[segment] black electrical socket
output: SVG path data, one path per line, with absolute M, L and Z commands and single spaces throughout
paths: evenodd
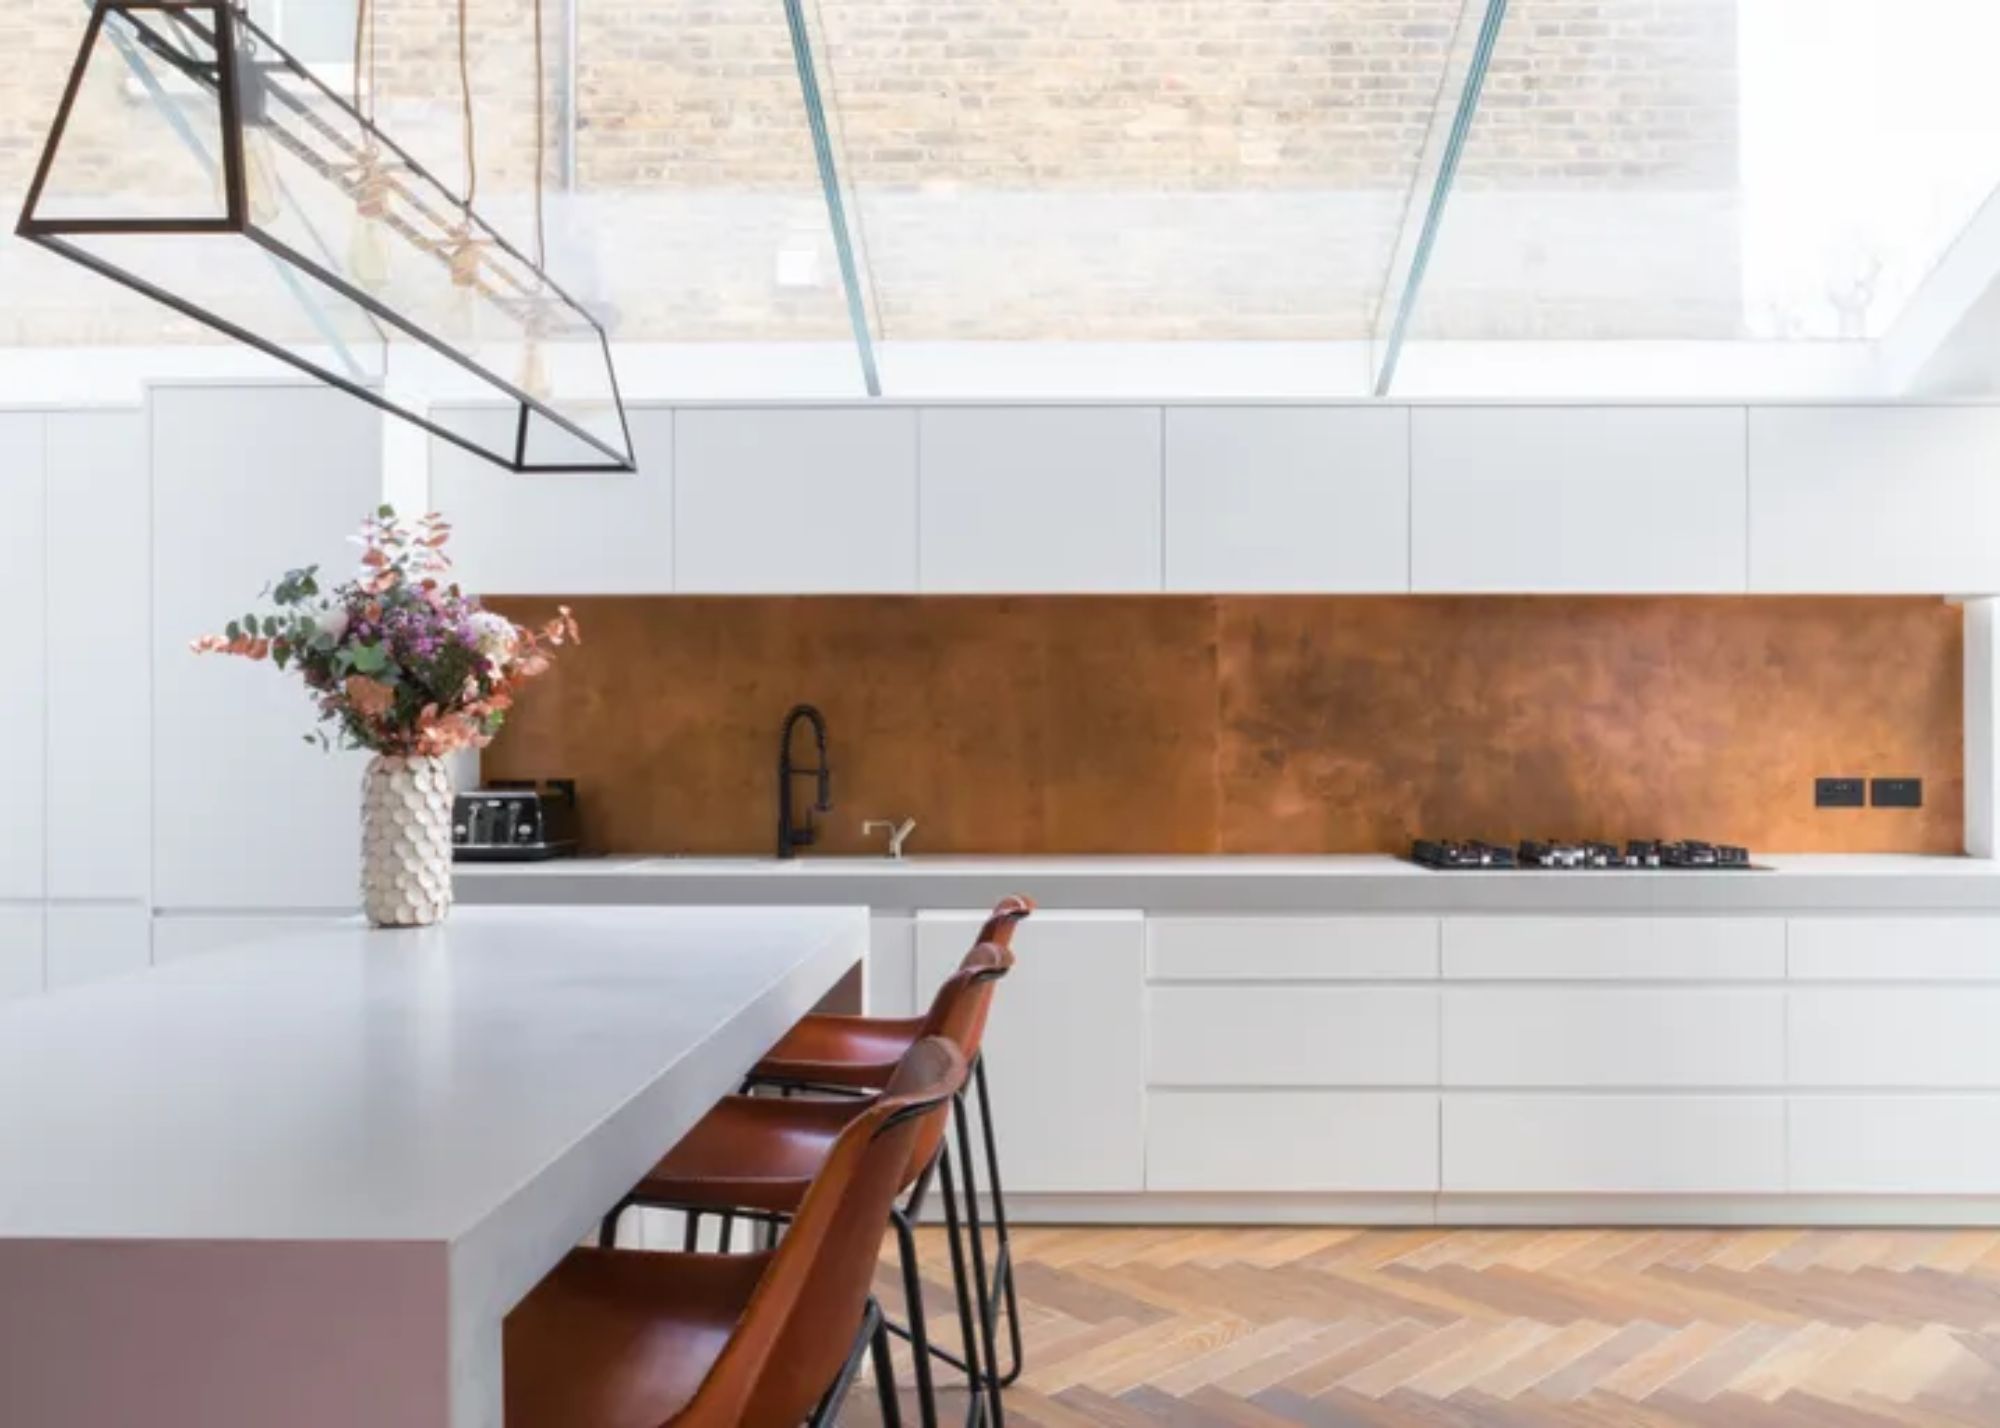
M 1871 783 L 1871 804 L 1879 808 L 1919 808 L 1923 807 L 1922 794 L 1922 780 L 1918 778 L 1874 778 Z
M 1866 794 L 1866 780 L 1861 777 L 1820 777 L 1815 780 L 1815 806 L 1819 808 L 1859 808 L 1865 806 Z

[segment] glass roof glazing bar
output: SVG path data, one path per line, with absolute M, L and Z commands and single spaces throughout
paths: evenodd
M 786 0 L 784 6 L 832 236 L 840 270 L 848 312 L 867 393 L 874 398 L 881 395 L 880 379 L 860 276 L 825 109 L 805 19 L 802 0 Z
M 1378 398 L 1390 393 L 1411 321 L 1471 127 L 1478 110 L 1486 76 L 1507 11 L 1508 0 L 1465 0 L 1434 113 L 1377 309 L 1372 347 L 1375 365 L 1373 391 Z M 1463 78 L 1454 92 L 1450 77 L 1463 53 Z M 1474 10 L 1482 10 L 1476 30 L 1467 30 Z M 1450 104 L 1450 123 L 1442 127 L 1438 122 Z M 1427 187 L 1423 180 L 1427 171 L 1433 176 Z

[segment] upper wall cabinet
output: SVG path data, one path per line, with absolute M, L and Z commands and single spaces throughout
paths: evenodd
M 2000 591 L 2000 409 L 1989 407 L 1772 407 L 1750 412 L 1751 589 L 1762 592 L 1974 594 Z
M 1746 583 L 1744 411 L 1740 408 L 1648 407 L 1437 407 L 1412 410 L 1413 585 L 1422 592 L 1741 593 Z
M 45 547 L 44 417 L 37 413 L 0 413 L 0 608 L 8 612 L 8 676 L 0 682 L 0 798 L 0 899 L 38 899 L 44 895 L 44 767 L 46 650 L 44 628 L 46 564 Z M 39 977 L 39 941 L 36 968 Z
M 312 705 L 295 678 L 281 677 L 269 664 L 189 653 L 189 640 L 254 607 L 269 581 L 289 568 L 318 562 L 329 583 L 347 577 L 359 555 L 347 537 L 382 498 L 382 416 L 343 393 L 324 387 L 166 387 L 152 393 L 150 434 L 154 495 L 153 592 L 155 905 L 171 909 L 333 909 L 357 902 L 360 756 L 326 754 L 300 737 L 315 726 Z
M 48 664 L 47 894 L 62 899 L 141 899 L 148 894 L 150 760 L 147 740 L 135 731 L 130 709 L 148 702 L 151 515 L 144 413 L 99 410 L 50 414 L 47 429 L 48 636 L 54 656 Z
M 917 416 L 911 409 L 686 409 L 676 415 L 675 478 L 676 589 L 692 593 L 901 593 L 917 589 Z
M 1162 413 L 1158 407 L 1047 407 L 1043 408 L 944 408 L 921 412 L 921 587 L 927 592 L 1157 593 L 1162 587 Z
M 464 588 L 482 594 L 550 594 L 565 595 L 665 593 L 673 589 L 673 412 L 635 408 L 627 413 L 639 469 L 636 474 L 511 474 L 444 441 L 433 440 L 430 503 L 456 526 L 451 549 Z M 512 408 L 457 414 L 452 425 L 462 430 L 490 422 L 496 439 L 514 419 Z
M 1165 585 L 1170 592 L 1403 592 L 1409 588 L 1409 411 L 1405 408 L 1222 407 L 1168 409 L 1165 418 Z

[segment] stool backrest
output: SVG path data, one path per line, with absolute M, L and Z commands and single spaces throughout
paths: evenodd
M 998 902 L 975 940 L 975 945 L 990 943 L 1010 949 L 1015 927 L 1034 912 L 1036 905 L 1032 899 L 1024 895 L 1009 895 Z
M 794 1428 L 809 1417 L 845 1364 L 862 1320 L 892 1206 L 916 1142 L 934 1121 L 941 1131 L 952 1097 L 964 1083 L 967 1067 L 957 1048 L 943 1038 L 926 1038 L 911 1047 L 882 1095 L 841 1134 L 769 1264 L 731 1338 L 692 1401 L 674 1421 L 675 1428 Z

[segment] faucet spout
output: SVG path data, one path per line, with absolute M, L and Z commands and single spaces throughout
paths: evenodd
M 789 711 L 782 725 L 778 766 L 778 824 L 777 855 L 781 860 L 794 857 L 798 848 L 813 845 L 818 832 L 813 821 L 813 811 L 828 812 L 832 809 L 831 779 L 826 722 L 823 715 L 811 704 L 798 704 Z M 810 769 L 793 763 L 792 749 L 796 728 L 802 721 L 812 727 L 817 762 Z M 793 779 L 808 774 L 816 777 L 816 798 L 804 812 L 803 822 L 798 821 L 794 808 Z

